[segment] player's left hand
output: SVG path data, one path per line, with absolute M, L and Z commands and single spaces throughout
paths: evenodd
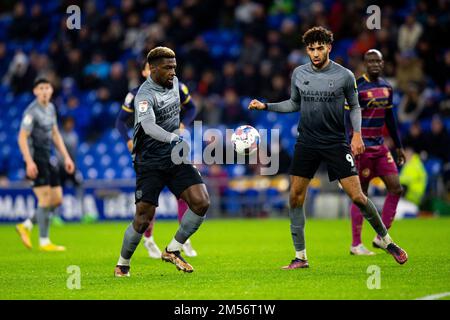
M 353 155 L 356 156 L 360 155 L 360 154 L 364 153 L 365 149 L 365 146 L 362 138 L 360 133 L 358 132 L 354 132 L 353 137 L 351 143 L 351 150 Z
M 401 166 L 406 162 L 406 156 L 403 148 L 397 148 L 396 153 L 397 151 L 397 163 L 400 167 Z
M 67 158 L 66 157 L 64 165 L 65 167 L 66 172 L 70 174 L 73 174 L 75 169 L 75 166 L 72 160 L 73 159 Z

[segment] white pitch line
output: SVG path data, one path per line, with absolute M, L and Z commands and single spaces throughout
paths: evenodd
M 440 299 L 447 296 L 450 296 L 450 292 L 445 292 L 443 293 L 442 293 L 430 295 L 423 297 L 415 299 L 416 300 L 435 300 Z

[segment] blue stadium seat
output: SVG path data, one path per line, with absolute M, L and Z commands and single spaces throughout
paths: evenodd
M 98 179 L 99 173 L 98 175 L 98 170 L 94 168 L 90 168 L 87 172 L 86 178 L 87 177 L 89 179 Z

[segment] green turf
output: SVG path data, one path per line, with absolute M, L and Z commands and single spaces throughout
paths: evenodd
M 191 275 L 180 272 L 171 264 L 148 258 L 144 248 L 141 244 L 132 260 L 131 278 L 116 279 L 112 275 L 118 256 L 126 223 L 72 224 L 52 228 L 51 233 L 55 243 L 67 245 L 68 251 L 64 253 L 42 253 L 34 248 L 31 252 L 23 247 L 11 224 L 0 226 L 0 299 L 413 299 L 429 295 L 450 291 L 450 219 L 433 219 L 396 221 L 390 235 L 409 252 L 410 260 L 403 266 L 397 264 L 392 257 L 380 251 L 373 257 L 349 256 L 350 232 L 350 222 L 345 220 L 308 220 L 306 235 L 310 268 L 290 271 L 280 270 L 293 256 L 288 220 L 211 220 L 206 222 L 192 240 L 199 257 L 187 259 L 196 269 Z M 176 222 L 156 222 L 155 238 L 162 249 L 170 240 L 176 229 Z M 65 271 L 69 265 L 78 265 L 81 271 L 81 290 L 69 290 L 66 285 L 69 274 Z M 368 290 L 367 285 L 367 268 L 371 265 L 379 266 L 381 271 L 381 289 Z M 364 224 L 363 239 L 368 246 L 374 233 Z M 37 230 L 34 230 L 33 239 L 37 243 Z

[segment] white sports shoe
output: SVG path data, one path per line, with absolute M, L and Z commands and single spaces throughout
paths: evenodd
M 372 246 L 375 248 L 381 249 L 389 253 L 386 248 L 387 247 L 383 240 L 379 239 L 376 235 L 372 242 Z
M 357 246 L 351 246 L 350 250 L 350 254 L 353 255 L 365 255 L 370 256 L 375 255 L 375 253 L 369 250 L 368 250 L 362 243 Z
M 159 259 L 161 258 L 162 253 L 157 245 L 153 239 L 154 238 L 145 238 L 144 241 L 144 245 L 147 250 L 150 257 L 150 258 Z
M 190 241 L 190 239 L 189 239 L 183 244 L 182 249 L 184 252 L 186 256 L 191 257 L 196 257 L 197 255 L 197 254 L 196 250 L 194 250 Z

